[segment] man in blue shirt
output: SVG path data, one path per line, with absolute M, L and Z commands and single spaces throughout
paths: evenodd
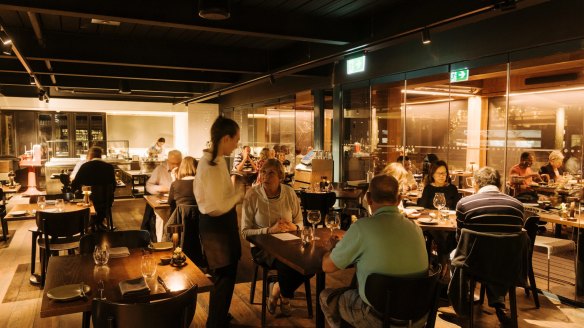
M 404 217 L 397 208 L 400 200 L 398 182 L 394 177 L 386 175 L 378 175 L 372 179 L 366 197 L 373 213 L 371 217 L 363 218 L 354 223 L 332 251 L 324 255 L 322 266 L 324 272 L 334 272 L 355 263 L 359 289 L 325 289 L 320 295 L 322 309 L 328 322 L 331 327 L 339 327 L 341 318 L 356 327 L 381 327 L 381 320 L 370 305 L 365 295 L 365 283 L 368 276 L 373 273 L 401 276 L 422 276 L 428 273 L 428 258 L 423 235 L 421 229 L 412 221 Z

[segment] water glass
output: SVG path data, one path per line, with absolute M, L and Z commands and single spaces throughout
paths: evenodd
M 319 210 L 309 210 L 307 214 L 307 221 L 312 224 L 313 231 L 313 240 L 318 240 L 319 238 L 315 236 L 314 237 L 314 232 L 316 228 L 316 224 L 320 222 L 321 220 L 321 214 Z
M 109 259 L 109 249 L 107 245 L 102 245 L 104 246 L 95 246 L 94 253 L 93 251 L 93 256 L 95 264 L 100 266 L 103 265 L 107 264 Z
M 142 274 L 145 279 L 149 279 L 154 277 L 156 273 L 157 267 L 157 262 L 151 254 L 146 254 L 142 256 L 141 265 L 141 270 Z
M 65 207 L 64 200 L 62 199 L 56 199 L 55 204 L 55 206 L 58 212 L 63 212 Z
M 440 210 L 440 212 L 441 218 L 443 222 L 448 222 L 449 220 L 449 208 L 447 207 L 445 207 Z
M 301 241 L 303 246 L 306 246 L 310 244 L 313 240 L 313 231 L 312 227 L 308 226 L 305 226 L 301 231 Z
M 44 210 L 46 206 L 46 199 L 44 195 L 39 195 L 37 199 L 37 205 L 40 210 Z

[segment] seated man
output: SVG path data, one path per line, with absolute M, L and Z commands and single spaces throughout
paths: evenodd
M 457 226 L 457 241 L 460 235 L 460 230 L 464 228 L 475 231 L 484 232 L 492 232 L 515 233 L 520 232 L 523 226 L 524 210 L 523 204 L 514 198 L 501 192 L 501 178 L 499 172 L 493 168 L 489 167 L 483 167 L 474 173 L 474 186 L 476 193 L 461 199 L 458 203 L 456 208 Z M 508 288 L 498 285 L 488 284 L 486 288 L 489 306 L 494 307 L 501 323 L 507 323 L 509 319 L 505 311 L 504 298 L 507 292 Z
M 81 165 L 71 185 L 72 191 L 80 190 L 82 186 L 91 186 L 92 189 L 98 186 L 111 186 L 111 194 L 107 194 L 100 192 L 93 191 L 90 196 L 96 211 L 96 215 L 94 220 L 90 225 L 96 230 L 107 230 L 107 226 L 103 222 L 111 208 L 114 198 L 113 193 L 116 187 L 115 171 L 113 165 L 100 160 L 103 152 L 101 148 L 94 146 L 89 149 L 87 157 L 89 160 Z
M 257 171 L 258 169 L 254 161 L 253 162 L 253 157 L 250 153 L 251 149 L 249 146 L 244 146 L 242 152 L 235 156 L 233 166 L 233 171 L 239 172 L 246 171 Z
M 366 198 L 374 214 L 370 217 L 363 218 L 352 224 L 350 228 L 332 251 L 324 255 L 322 265 L 323 272 L 332 272 L 343 269 L 352 264 L 356 265 L 356 272 L 359 289 L 325 289 L 320 295 L 322 309 L 326 319 L 331 327 L 339 327 L 342 319 L 355 327 L 381 327 L 382 323 L 379 316 L 367 301 L 365 294 L 365 285 L 367 277 L 373 273 L 403 276 L 422 276 L 428 273 L 428 258 L 424 239 L 421 229 L 413 222 L 405 218 L 399 211 L 397 207 L 399 200 L 399 187 L 398 182 L 393 176 L 379 175 L 372 178 Z M 425 324 L 425 317 L 422 322 L 414 322 L 414 327 Z
M 531 169 L 535 158 L 533 154 L 529 152 L 523 152 L 520 157 L 520 162 L 512 167 L 509 172 L 510 182 L 512 186 L 515 185 L 518 190 L 516 190 L 516 194 L 523 193 L 521 192 L 531 191 L 530 185 L 534 180 L 540 181 L 541 179 L 538 174 Z M 513 183 L 513 177 L 515 176 L 524 177 L 521 184 Z
M 182 160 L 182 155 L 180 151 L 176 150 L 171 150 L 168 154 L 168 160 L 155 168 L 152 173 L 146 184 L 146 191 L 151 195 L 169 193 L 171 183 L 176 179 L 176 172 Z M 140 229 L 149 231 L 152 241 L 161 240 L 163 221 L 147 203 Z

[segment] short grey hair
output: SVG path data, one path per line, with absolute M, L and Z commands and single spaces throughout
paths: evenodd
M 564 159 L 564 155 L 559 151 L 557 150 L 553 150 L 549 155 L 549 162 L 551 162 L 557 160 L 562 160 Z
M 285 170 L 282 164 L 279 160 L 275 159 L 267 159 L 264 163 L 260 169 L 260 171 L 264 169 L 271 168 L 272 168 L 276 169 L 280 180 L 283 180 L 285 176 Z
M 484 167 L 474 172 L 473 177 L 475 181 L 479 188 L 481 188 L 489 185 L 493 185 L 501 189 L 501 177 L 499 172 L 495 169 L 491 167 Z

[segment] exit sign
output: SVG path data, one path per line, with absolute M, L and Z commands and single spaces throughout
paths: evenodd
M 450 82 L 456 82 L 467 81 L 469 78 L 469 69 L 458 69 L 460 70 L 451 71 L 450 76 Z
M 365 55 L 358 57 L 350 59 L 347 60 L 347 74 L 350 74 L 362 72 L 365 70 Z

